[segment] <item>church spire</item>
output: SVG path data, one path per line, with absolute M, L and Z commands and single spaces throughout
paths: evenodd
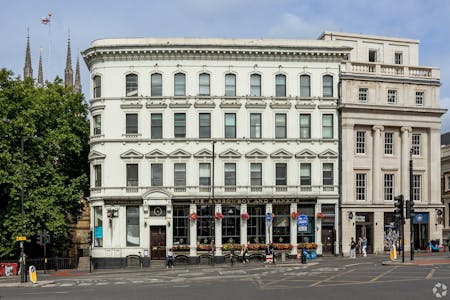
M 71 58 L 70 34 L 68 38 L 67 56 L 66 60 L 65 77 L 65 86 L 68 87 L 73 87 L 73 72 Z
M 37 85 L 41 87 L 45 86 L 44 85 L 43 75 L 42 58 L 42 53 L 43 49 L 41 47 L 40 50 L 40 54 L 39 63 L 38 72 Z
M 30 43 L 29 31 L 27 28 L 28 32 L 27 39 L 26 54 L 24 70 L 24 79 L 29 78 L 33 78 L 33 71 L 31 63 Z
M 74 83 L 75 92 L 80 93 L 82 92 L 82 89 L 80 75 L 80 71 L 79 56 L 77 56 L 76 68 L 75 75 L 75 85 Z

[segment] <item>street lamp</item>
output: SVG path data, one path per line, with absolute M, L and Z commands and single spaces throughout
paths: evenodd
M 24 142 L 29 139 L 41 139 L 36 136 L 26 136 L 20 135 L 21 151 L 21 236 L 24 237 Z M 20 259 L 21 281 L 21 283 L 27 283 L 27 277 L 25 267 L 25 259 L 24 242 L 20 240 L 20 246 L 21 250 Z M 3 117 L 2 121 L 5 123 L 10 124 L 16 129 L 14 125 L 11 124 L 11 120 Z

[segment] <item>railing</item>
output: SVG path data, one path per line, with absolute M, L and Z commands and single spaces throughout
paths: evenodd
M 369 62 L 344 62 L 341 69 L 343 73 L 359 73 L 376 74 L 384 76 L 397 76 L 402 77 L 421 78 L 440 79 L 440 70 L 436 68 L 415 66 L 396 65 L 375 63 Z
M 44 269 L 48 270 L 69 269 L 73 269 L 77 267 L 78 261 L 78 257 L 52 257 L 48 258 L 46 264 L 44 258 L 32 258 L 26 260 L 26 265 L 29 266 L 33 265 L 38 270 L 44 270 Z M 0 262 L 14 263 L 18 263 L 18 260 L 0 260 Z

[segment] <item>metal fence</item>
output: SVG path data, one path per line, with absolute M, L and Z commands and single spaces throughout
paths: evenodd
M 44 258 L 40 258 L 26 259 L 27 266 L 33 265 L 38 270 L 44 270 L 44 265 L 46 270 L 72 269 L 76 268 L 78 264 L 78 257 L 52 257 L 47 259 L 46 264 Z M 5 263 L 18 263 L 18 260 L 0 260 L 0 262 Z

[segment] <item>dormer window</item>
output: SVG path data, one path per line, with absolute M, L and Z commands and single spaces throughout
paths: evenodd
M 395 62 L 394 60 L 395 64 L 401 65 L 402 63 L 403 65 L 403 53 L 401 52 L 395 52 Z

